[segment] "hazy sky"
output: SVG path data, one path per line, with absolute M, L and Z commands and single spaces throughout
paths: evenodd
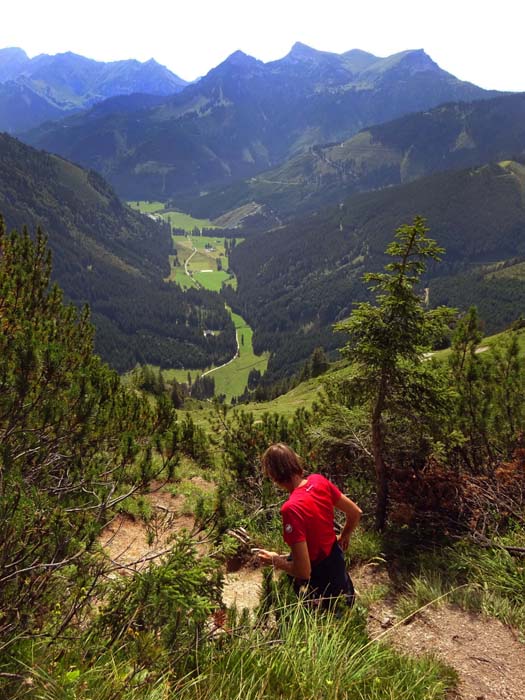
M 102 61 L 135 58 L 142 61 L 153 57 L 184 79 L 191 80 L 206 73 L 238 48 L 264 62 L 283 57 L 297 40 L 318 49 L 340 53 L 356 47 L 382 57 L 402 50 L 423 48 L 444 70 L 485 88 L 525 91 L 525 64 L 522 39 L 525 4 L 522 0 L 336 0 L 186 0 L 94 0 L 78 2 L 70 0 L 3 0 L 0 30 L 0 48 L 17 45 L 31 55 L 71 51 Z

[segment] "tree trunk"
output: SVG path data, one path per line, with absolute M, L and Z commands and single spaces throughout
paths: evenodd
M 374 458 L 377 498 L 375 518 L 375 529 L 379 531 L 383 531 L 386 523 L 386 519 L 388 500 L 388 485 L 386 467 L 383 456 L 384 448 L 384 441 L 382 423 L 382 415 L 384 408 L 384 404 L 386 385 L 386 379 L 382 377 L 376 402 L 375 403 L 372 415 L 372 450 Z

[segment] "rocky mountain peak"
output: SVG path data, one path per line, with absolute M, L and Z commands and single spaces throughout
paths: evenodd
M 416 72 L 424 70 L 431 70 L 435 71 L 440 70 L 438 64 L 433 61 L 424 49 L 419 49 L 415 50 L 410 50 L 398 55 L 401 57 L 399 63 L 405 67 L 409 68 L 412 72 Z
M 29 61 L 29 59 L 25 51 L 17 47 L 10 47 L 6 48 L 0 49 L 0 82 L 15 79 Z
M 241 50 L 237 50 L 229 56 L 227 58 L 222 65 L 226 65 L 238 67 L 250 67 L 258 64 L 260 62 L 253 57 L 245 53 Z

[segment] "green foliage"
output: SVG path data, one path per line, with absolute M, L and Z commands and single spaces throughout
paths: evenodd
M 209 466 L 212 460 L 210 455 L 208 438 L 205 432 L 200 426 L 196 425 L 190 412 L 184 414 L 180 427 L 180 441 L 181 449 L 188 455 L 193 458 L 196 462 L 202 466 Z
M 108 518 L 108 510 L 155 475 L 155 470 L 169 472 L 177 458 L 175 414 L 166 400 L 155 406 L 122 388 L 118 375 L 93 354 L 93 329 L 86 309 L 79 317 L 72 307 L 63 305 L 61 290 L 55 286 L 49 288 L 50 255 L 41 232 L 33 242 L 27 233 L 6 235 L 2 224 L 0 230 L 0 523 L 2 538 L 0 545 L 0 628 L 3 654 L 13 644 L 38 633 L 55 634 L 82 610 L 101 571 L 101 560 L 95 547 L 96 537 Z
M 270 443 L 285 442 L 302 455 L 308 455 L 311 444 L 308 434 L 309 413 L 304 410 L 298 410 L 291 419 L 272 413 L 265 413 L 257 420 L 252 413 L 241 410 L 234 410 L 229 415 L 228 408 L 217 406 L 217 430 L 221 436 L 223 451 L 223 459 L 225 467 L 233 473 L 240 480 L 245 482 L 252 479 L 258 482 L 260 475 L 260 457 Z
M 316 377 L 324 373 L 328 369 L 329 365 L 328 358 L 323 348 L 319 347 L 314 350 L 312 354 L 310 362 L 310 372 L 312 377 Z
M 501 459 L 510 459 L 518 443 L 519 434 L 525 426 L 525 410 L 522 399 L 525 383 L 525 359 L 520 352 L 519 339 L 519 330 L 505 332 L 492 347 L 489 353 L 479 352 L 482 334 L 476 309 L 472 308 L 458 323 L 453 337 L 449 362 L 454 389 L 457 395 L 453 411 L 448 418 L 449 442 L 452 452 L 449 460 L 456 461 L 470 473 L 491 472 Z
M 275 632 L 262 630 L 249 636 L 250 643 L 234 635 L 224 642 L 224 649 L 210 647 L 208 656 L 203 663 L 201 674 L 179 690 L 180 698 L 223 699 L 238 697 L 240 687 L 244 698 L 251 700 L 264 697 L 281 698 L 299 697 L 308 700 L 334 700 L 343 696 L 351 700 L 361 699 L 382 700 L 386 697 L 401 697 L 413 700 L 437 700 L 445 697 L 447 689 L 454 685 L 455 675 L 437 662 L 425 658 L 415 661 L 399 656 L 388 647 L 368 640 L 365 629 L 365 620 L 358 610 L 337 620 L 329 615 L 313 614 L 303 606 L 296 603 L 290 606 L 283 603 L 281 621 Z
M 188 537 L 181 536 L 172 544 L 169 556 L 157 566 L 152 566 L 130 578 L 120 578 L 112 584 L 94 631 L 95 635 L 100 633 L 99 646 L 112 645 L 129 636 L 140 638 L 148 633 L 160 639 L 161 653 L 173 656 L 180 669 L 187 663 L 191 669 L 191 658 L 202 635 L 203 624 L 220 600 L 221 581 L 217 562 L 209 558 L 197 557 L 194 542 Z M 137 660 L 144 664 L 145 660 L 138 654 Z
M 424 361 L 423 352 L 429 349 L 434 338 L 442 334 L 453 313 L 450 309 L 424 310 L 420 296 L 414 290 L 429 260 L 437 260 L 443 251 L 426 234 L 428 230 L 422 218 L 416 217 L 412 226 L 406 225 L 397 229 L 395 239 L 385 251 L 395 260 L 386 265 L 384 273 L 369 273 L 364 276 L 376 296 L 376 305 L 363 301 L 355 309 L 349 319 L 336 325 L 336 329 L 347 334 L 349 338 L 342 352 L 353 364 L 352 372 L 346 380 L 346 391 L 352 405 L 369 405 L 371 448 L 374 460 L 377 492 L 376 527 L 384 528 L 388 501 L 388 481 L 386 463 L 390 460 L 387 448 L 387 434 L 394 443 L 400 426 L 404 422 L 407 428 L 417 415 L 418 426 L 430 426 L 447 411 L 450 396 L 438 367 Z M 419 434 L 411 452 L 424 450 L 426 436 Z M 404 453 L 410 453 L 405 443 L 399 447 Z M 399 460 L 401 467 L 406 460 Z
M 191 397 L 201 400 L 205 400 L 214 396 L 215 390 L 215 379 L 211 376 L 198 377 L 193 383 L 191 390 Z

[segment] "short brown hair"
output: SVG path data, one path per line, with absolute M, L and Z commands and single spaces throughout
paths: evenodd
M 303 472 L 303 468 L 301 458 L 287 445 L 283 443 L 276 443 L 267 448 L 262 457 L 261 461 L 264 474 L 278 483 L 283 484 L 289 483 L 294 475 L 302 476 Z

